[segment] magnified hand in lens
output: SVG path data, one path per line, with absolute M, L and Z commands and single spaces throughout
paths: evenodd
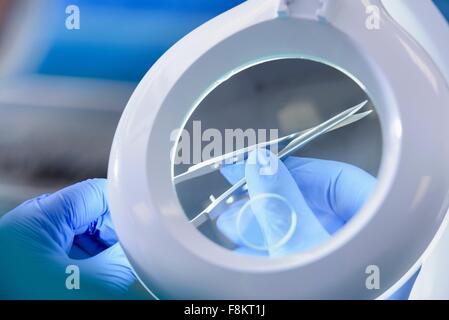
M 282 162 L 273 154 L 266 150 L 258 150 L 253 152 L 245 163 L 224 167 L 221 172 L 232 185 L 245 176 L 250 200 L 237 202 L 221 215 L 217 221 L 217 227 L 225 236 L 235 244 L 235 251 L 243 254 L 274 257 L 280 257 L 309 250 L 323 243 L 343 227 L 351 218 L 357 214 L 373 192 L 376 182 L 375 178 L 361 169 L 351 165 L 339 162 L 315 159 L 291 157 Z M 397 299 L 407 299 L 412 287 L 409 282 L 393 296 Z M 268 174 L 260 174 L 269 171 L 266 166 L 277 169 Z

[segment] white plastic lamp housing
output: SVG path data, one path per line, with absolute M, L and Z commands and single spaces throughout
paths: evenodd
M 336 0 L 332 1 L 309 0 L 305 1 L 254 0 L 248 1 L 201 26 L 176 44 L 154 65 L 141 82 L 127 105 L 114 139 L 109 168 L 109 195 L 111 210 L 120 241 L 141 281 L 159 298 L 200 299 L 231 299 L 376 298 L 389 289 L 408 272 L 413 271 L 442 224 L 448 207 L 449 164 L 449 107 L 449 88 L 439 69 L 424 48 L 392 19 L 379 1 Z M 310 252 L 274 259 L 238 255 L 208 240 L 189 223 L 178 201 L 172 182 L 171 142 L 170 137 L 173 131 L 182 127 L 192 110 L 205 95 L 232 74 L 259 62 L 292 57 L 312 59 L 335 67 L 349 75 L 363 87 L 372 99 L 381 120 L 383 136 L 383 155 L 377 189 L 360 213 L 330 241 Z M 366 287 L 366 268 L 375 264 L 381 272 L 380 289 L 371 290 Z M 367 5 L 379 7 L 379 30 L 366 28 Z

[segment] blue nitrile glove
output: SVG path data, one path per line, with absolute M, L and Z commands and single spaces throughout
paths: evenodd
M 24 203 L 4 216 L 0 220 L 0 298 L 15 299 L 59 299 L 122 298 L 135 280 L 135 275 L 123 251 L 118 243 L 111 221 L 106 195 L 106 179 L 93 179 L 76 184 L 53 194 L 41 196 Z M 79 290 L 76 280 L 77 267 L 79 271 Z
M 244 204 L 244 201 L 237 202 L 227 211 L 222 214 L 217 221 L 217 227 L 224 235 L 236 244 L 236 251 L 245 254 L 272 256 L 276 257 L 304 251 L 322 243 L 346 224 L 361 208 L 373 191 L 377 180 L 365 171 L 351 165 L 339 162 L 315 159 L 290 157 L 283 162 L 278 160 L 276 156 L 266 150 L 257 150 L 250 155 L 246 163 L 223 167 L 222 173 L 232 185 L 245 176 L 251 201 L 263 195 L 275 194 L 282 197 L 290 204 L 297 216 L 297 227 L 290 240 L 280 247 L 272 250 L 260 251 L 247 246 L 237 231 L 237 222 L 240 210 Z M 272 232 L 267 225 L 279 225 L 271 211 L 276 209 L 266 203 L 253 209 L 262 230 L 266 229 L 266 233 Z M 407 284 L 395 294 L 395 298 L 407 298 L 411 289 L 412 282 Z M 264 175 L 259 173 L 271 171 L 273 175 Z M 264 217 L 265 221 L 260 222 L 259 217 Z M 269 167 L 277 169 L 272 171 Z

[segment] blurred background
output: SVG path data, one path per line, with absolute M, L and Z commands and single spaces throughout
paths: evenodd
M 90 177 L 105 177 L 111 143 L 121 113 L 138 82 L 158 58 L 177 41 L 192 30 L 208 20 L 242 2 L 242 0 L 32 0 L 0 0 L 0 216 L 26 199 Z M 68 30 L 65 26 L 67 5 L 76 5 L 80 8 L 81 26 L 80 30 Z
M 190 31 L 215 16 L 239 4 L 244 0 L 0 0 L 0 216 L 26 199 L 90 177 L 106 177 L 109 152 L 114 132 L 122 111 L 138 82 L 157 59 L 172 45 Z M 68 15 L 65 11 L 68 5 L 77 5 L 81 11 L 81 30 L 67 30 L 65 24 Z M 449 18 L 449 0 L 434 0 L 444 14 Z

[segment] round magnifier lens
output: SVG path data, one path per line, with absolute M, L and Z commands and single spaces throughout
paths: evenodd
M 247 247 L 258 250 L 264 251 L 268 251 L 276 249 L 282 246 L 288 242 L 295 231 L 297 224 L 297 216 L 295 211 L 285 198 L 275 194 L 262 194 L 248 201 L 240 210 L 237 217 L 237 230 L 239 238 Z
M 177 131 L 178 137 L 172 153 L 173 169 L 173 181 L 179 201 L 189 222 L 206 211 L 199 225 L 191 224 L 205 237 L 222 247 L 240 254 L 277 257 L 304 252 L 309 246 L 300 247 L 299 243 L 323 244 L 316 239 L 310 240 L 307 234 L 297 232 L 302 227 L 308 231 L 308 221 L 299 220 L 299 212 L 294 212 L 291 201 L 273 195 L 274 191 L 267 190 L 265 196 L 248 201 L 247 192 L 236 192 L 231 199 L 215 203 L 228 190 L 245 175 L 244 150 L 267 142 L 280 139 L 277 152 L 282 151 L 292 141 L 287 138 L 295 133 L 299 134 L 331 119 L 349 108 L 371 99 L 359 84 L 346 74 L 326 64 L 305 59 L 285 58 L 258 63 L 243 70 L 236 70 L 232 76 L 220 80 L 214 88 L 192 106 L 192 110 L 181 131 Z M 310 164 L 309 174 L 298 167 L 298 175 L 306 174 L 307 178 L 314 179 L 314 169 L 323 178 L 321 183 L 327 183 L 325 177 L 329 173 L 329 179 L 333 177 L 331 169 L 323 171 L 318 163 L 321 158 L 356 166 L 375 177 L 380 169 L 382 150 L 382 131 L 377 113 L 366 114 L 370 109 L 375 111 L 370 101 L 367 106 L 338 127 L 301 147 L 292 157 L 317 159 L 316 165 Z M 322 226 L 332 236 L 349 221 L 342 220 L 329 209 L 327 203 L 316 203 L 327 199 L 304 199 L 324 210 L 316 213 Z M 219 163 L 221 170 L 214 170 L 213 163 Z M 235 160 L 225 157 L 235 151 Z M 304 196 L 316 195 L 312 192 Z M 223 162 L 218 161 L 220 156 Z

